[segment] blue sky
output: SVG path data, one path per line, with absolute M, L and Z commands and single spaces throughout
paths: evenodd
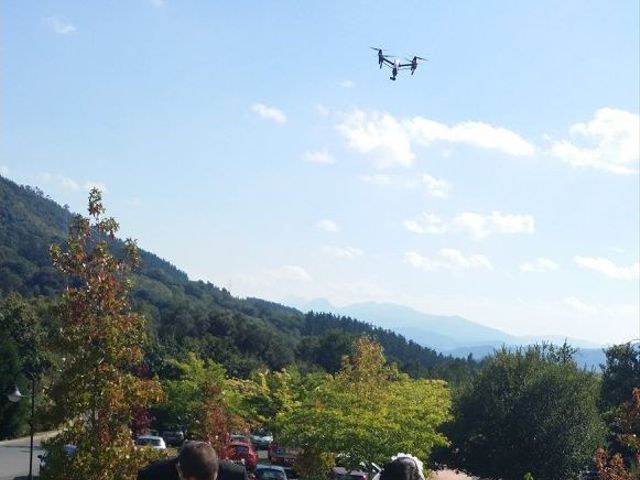
M 0 173 L 21 183 L 39 186 L 58 201 L 82 211 L 90 185 L 105 187 L 107 208 L 122 224 L 122 233 L 186 271 L 192 278 L 209 280 L 239 295 L 274 299 L 325 297 L 338 306 L 359 301 L 392 301 L 433 313 L 457 314 L 513 334 L 559 334 L 606 343 L 639 337 L 639 268 L 639 6 L 637 1 L 435 2 L 295 2 L 136 0 L 104 2 L 16 1 L 2 2 Z M 368 46 L 383 46 L 395 55 L 428 57 L 413 77 L 404 72 L 392 83 Z

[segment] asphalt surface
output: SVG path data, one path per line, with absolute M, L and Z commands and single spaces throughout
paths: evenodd
M 27 478 L 29 467 L 29 453 L 30 439 L 28 437 L 13 440 L 0 442 L 0 480 L 10 480 Z M 34 437 L 33 466 L 33 475 L 36 476 L 39 472 L 39 460 L 36 456 L 41 453 L 40 440 L 51 434 L 40 434 Z

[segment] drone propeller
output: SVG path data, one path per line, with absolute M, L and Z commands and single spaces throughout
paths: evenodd
M 428 61 L 428 59 L 418 56 L 415 56 L 416 59 L 422 61 Z M 410 62 L 414 61 L 412 60 L 414 59 L 410 59 L 405 57 L 406 60 Z
M 375 47 L 369 47 L 373 50 L 377 51 L 381 51 L 386 52 L 387 50 L 383 48 Z

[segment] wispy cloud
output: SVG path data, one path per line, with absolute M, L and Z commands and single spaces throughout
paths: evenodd
M 321 151 L 308 151 L 303 154 L 303 160 L 308 163 L 325 164 L 329 165 L 330 164 L 335 164 L 335 159 L 325 150 Z
M 424 174 L 415 176 L 403 175 L 395 175 L 379 173 L 362 175 L 358 178 L 363 182 L 380 187 L 386 187 L 402 189 L 414 189 L 419 187 L 423 187 L 428 196 L 438 198 L 448 198 L 452 189 L 451 183 L 441 178 L 437 178 L 429 174 Z
M 48 26 L 57 34 L 66 35 L 72 33 L 76 31 L 76 27 L 71 23 L 54 16 L 45 19 Z
M 159 8 L 163 8 L 166 4 L 166 0 L 149 0 L 149 3 L 154 7 Z
M 551 155 L 575 167 L 584 167 L 602 170 L 615 174 L 625 175 L 637 173 L 637 167 L 640 156 L 640 116 L 631 112 L 610 108 L 603 108 L 596 111 L 593 119 L 585 123 L 578 123 L 570 127 L 571 140 L 553 141 L 550 150 Z
M 321 104 L 317 104 L 315 107 L 315 110 L 317 114 L 323 117 L 327 117 L 331 114 L 331 110 L 327 107 L 326 106 Z
M 636 304 L 623 304 L 607 305 L 600 303 L 591 303 L 585 302 L 574 296 L 563 298 L 562 303 L 563 304 L 571 309 L 580 313 L 594 316 L 627 317 L 637 319 L 640 315 L 640 305 Z
M 271 107 L 266 105 L 262 103 L 257 103 L 252 106 L 252 110 L 256 113 L 261 117 L 265 119 L 273 121 L 276 123 L 282 124 L 287 121 L 287 117 L 283 111 L 277 108 Z
M 5 176 L 5 177 L 9 175 L 10 171 L 8 167 L 4 165 L 0 165 L 0 175 Z
M 351 80 L 345 80 L 338 82 L 338 84 L 340 87 L 347 88 L 351 88 L 355 87 L 355 82 L 354 82 Z
M 37 180 L 47 183 L 72 191 L 88 191 L 95 187 L 99 189 L 103 192 L 107 192 L 107 188 L 104 183 L 90 180 L 80 181 L 58 174 L 53 174 L 46 172 L 42 172 L 37 175 Z
M 524 263 L 520 265 L 520 269 L 522 272 L 535 273 L 541 273 L 558 270 L 560 266 L 554 261 L 550 259 L 542 257 L 536 259 L 529 262 Z
M 335 221 L 328 219 L 325 219 L 321 220 L 316 223 L 316 227 L 323 231 L 331 233 L 335 233 L 340 231 L 340 227 L 339 226 Z
M 330 246 L 322 246 L 321 251 L 324 255 L 336 258 L 343 259 L 352 260 L 356 258 L 364 255 L 364 251 L 359 248 L 347 246 L 346 247 Z
M 473 239 L 477 240 L 498 234 L 533 234 L 535 230 L 535 221 L 532 216 L 519 214 L 505 214 L 495 211 L 488 215 L 483 215 L 471 212 L 465 212 L 457 215 L 450 221 L 446 221 L 436 214 L 424 213 L 413 219 L 405 221 L 403 225 L 410 232 L 421 234 L 431 234 L 462 233 L 470 235 Z
M 405 262 L 415 268 L 429 272 L 448 271 L 457 271 L 473 269 L 478 269 L 493 270 L 493 266 L 486 256 L 477 254 L 465 255 L 458 250 L 449 248 L 440 249 L 436 257 L 427 257 L 413 251 L 405 252 Z
M 421 179 L 426 188 L 428 194 L 433 197 L 440 198 L 448 198 L 450 194 L 452 188 L 451 184 L 447 181 L 443 179 L 434 177 L 428 174 L 423 174 Z
M 408 119 L 400 119 L 386 112 L 355 110 L 345 115 L 337 128 L 346 140 L 350 148 L 371 158 L 377 168 L 387 168 L 395 166 L 409 167 L 413 165 L 416 156 L 413 150 L 414 144 L 428 146 L 438 142 L 454 145 L 459 144 L 497 151 L 514 156 L 531 156 L 535 151 L 535 147 L 518 134 L 508 129 L 481 122 L 465 121 L 450 126 L 424 117 L 415 117 Z
M 575 263 L 582 268 L 600 273 L 610 278 L 622 280 L 637 280 L 640 276 L 640 262 L 637 262 L 629 266 L 619 266 L 609 259 L 601 257 L 590 257 L 576 256 L 574 259 Z

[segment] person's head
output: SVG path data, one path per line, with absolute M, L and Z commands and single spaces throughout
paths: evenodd
M 200 441 L 192 441 L 183 445 L 179 453 L 176 467 L 181 480 L 216 480 L 218 472 L 218 458 L 216 452 L 210 444 Z
M 423 465 L 421 461 L 415 457 L 405 454 L 399 454 L 396 456 L 392 457 L 392 461 L 386 464 L 383 469 L 380 476 L 380 480 L 424 480 L 423 471 Z

